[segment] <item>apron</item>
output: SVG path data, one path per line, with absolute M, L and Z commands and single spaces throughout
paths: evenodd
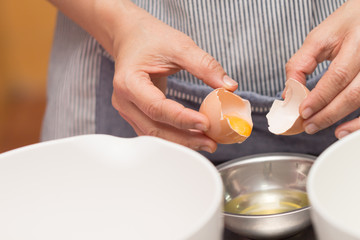
M 335 141 L 334 130 L 339 123 L 359 116 L 359 110 L 340 122 L 314 135 L 301 134 L 293 136 L 276 136 L 268 131 L 266 115 L 273 101 L 280 97 L 286 78 L 284 68 L 285 63 L 301 46 L 308 33 L 341 5 L 346 0 L 288 0 L 274 1 L 258 0 L 254 1 L 190 0 L 132 0 L 140 7 L 170 26 L 186 34 L 221 64 L 230 77 L 239 81 L 239 87 L 235 93 L 251 102 L 254 127 L 251 135 L 243 144 L 219 145 L 217 151 L 212 154 L 200 152 L 216 164 L 232 159 L 252 154 L 274 152 L 291 152 L 318 155 L 327 147 Z M 47 91 L 48 101 L 42 129 L 42 141 L 85 134 L 107 134 L 123 137 L 135 137 L 136 135 L 132 128 L 118 113 L 112 106 L 111 99 L 113 88 L 114 62 L 108 53 L 102 48 L 98 42 L 79 26 L 59 12 L 49 66 Z M 186 71 L 181 71 L 168 78 L 167 97 L 176 101 L 191 109 L 198 110 L 202 100 L 212 89 Z M 323 74 L 329 63 L 324 61 L 307 80 L 308 88 L 312 89 Z
M 265 96 L 250 92 L 242 92 L 236 91 L 235 93 L 250 101 L 252 108 L 253 131 L 249 138 L 243 143 L 227 145 L 219 144 L 215 153 L 199 152 L 215 164 L 218 164 L 236 158 L 254 154 L 278 152 L 287 152 L 308 154 L 317 156 L 329 146 L 337 140 L 334 134 L 335 128 L 344 121 L 348 121 L 360 115 L 360 109 L 330 127 L 313 135 L 309 135 L 304 133 L 292 136 L 280 136 L 272 134 L 268 130 L 266 115 L 274 100 L 281 98 L 281 91 L 274 97 Z M 125 138 L 138 136 L 130 125 L 126 122 L 111 105 L 111 99 L 113 88 L 114 62 L 104 56 L 101 62 L 100 79 L 96 92 L 96 133 L 103 134 L 109 134 Z M 187 92 L 189 95 L 180 94 L 176 96 L 173 95 L 168 97 L 180 103 L 188 108 L 199 110 L 200 106 L 199 99 L 204 99 L 213 89 L 207 86 L 194 85 L 180 81 L 173 75 L 168 78 L 168 92 Z M 307 81 L 307 86 L 311 91 L 324 73 L 322 73 L 315 76 Z M 188 95 L 197 96 L 197 99 L 191 99 Z

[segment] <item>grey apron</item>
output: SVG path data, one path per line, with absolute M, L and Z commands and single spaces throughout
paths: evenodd
M 244 142 L 240 144 L 225 145 L 219 144 L 216 152 L 211 154 L 204 151 L 200 153 L 216 164 L 239 157 L 260 153 L 281 152 L 303 153 L 317 156 L 326 148 L 337 140 L 334 135 L 334 131 L 337 126 L 344 121 L 348 121 L 360 115 L 360 110 L 358 110 L 332 126 L 313 135 L 309 135 L 305 133 L 293 136 L 278 136 L 273 134 L 268 131 L 268 126 L 266 117 L 267 111 L 253 111 L 252 116 L 254 126 L 251 136 Z M 133 137 L 137 136 L 135 132 L 132 128 L 118 113 L 111 105 L 111 99 L 113 88 L 114 62 L 103 56 L 101 63 L 100 79 L 96 91 L 96 115 L 95 119 L 96 125 L 96 133 L 103 134 L 109 134 L 121 137 Z M 168 88 L 181 92 L 184 92 L 203 99 L 213 89 L 209 87 L 194 85 L 180 81 L 171 75 L 168 79 Z M 236 92 L 240 96 L 249 100 L 254 109 L 269 109 L 273 101 L 281 96 L 281 92 L 278 93 L 276 97 L 269 97 L 249 92 Z M 196 110 L 200 107 L 199 103 L 189 100 L 172 96 L 171 98 L 189 108 Z M 307 81 L 307 87 L 311 90 L 316 84 L 323 74 L 322 73 Z

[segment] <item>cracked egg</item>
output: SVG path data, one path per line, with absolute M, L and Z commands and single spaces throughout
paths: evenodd
M 253 126 L 251 115 L 251 107 L 249 101 L 243 99 L 239 96 L 222 88 L 219 88 L 214 90 L 205 98 L 200 107 L 199 111 L 208 117 L 210 122 L 210 129 L 204 133 L 215 141 L 222 144 L 242 143 L 244 141 L 250 136 Z
M 277 135 L 293 135 L 298 134 L 304 131 L 303 124 L 304 119 L 300 116 L 299 109 L 300 105 L 307 96 L 309 91 L 303 84 L 293 79 L 288 79 L 285 84 L 285 100 L 275 100 L 272 105 L 269 112 L 266 116 L 268 121 L 269 131 Z

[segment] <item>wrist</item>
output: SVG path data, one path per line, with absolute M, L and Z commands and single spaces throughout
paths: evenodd
M 128 35 L 131 30 L 134 23 L 134 16 L 139 15 L 139 11 L 144 11 L 129 0 L 110 0 L 106 1 L 102 0 L 95 0 L 94 9 L 94 13 L 95 19 L 92 27 L 88 30 L 109 53 L 114 57 L 117 49 L 117 45 L 121 43 L 124 37 Z

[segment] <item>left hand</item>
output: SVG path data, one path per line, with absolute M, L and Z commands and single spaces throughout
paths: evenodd
M 317 27 L 311 31 L 305 40 L 303 45 L 294 56 L 290 59 L 286 65 L 286 69 L 287 79 L 293 78 L 305 84 L 306 80 L 306 75 L 312 73 L 320 62 L 327 60 L 332 61 L 327 71 L 301 105 L 299 110 L 301 115 L 305 120 L 304 123 L 305 131 L 309 134 L 313 134 L 323 129 L 328 127 L 356 110 L 360 107 L 360 0 L 348 0 Z M 354 131 L 360 129 L 360 118 L 356 118 L 337 127 L 335 131 L 336 138 L 341 138 Z

